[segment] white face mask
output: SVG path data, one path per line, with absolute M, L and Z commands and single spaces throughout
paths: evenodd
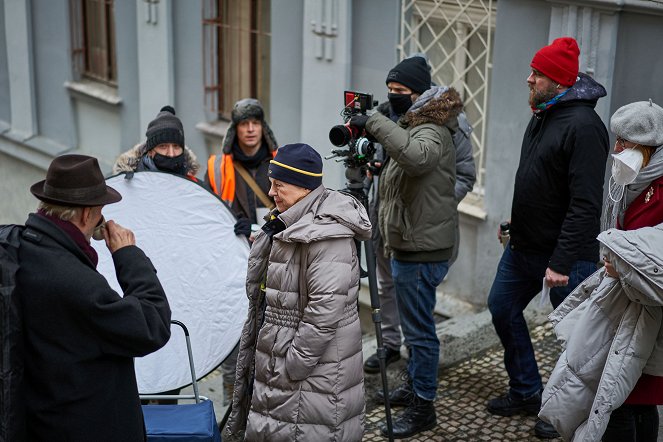
M 636 178 L 642 166 L 644 158 L 641 151 L 633 148 L 628 148 L 617 154 L 612 154 L 613 160 L 611 177 L 609 181 L 609 185 L 608 194 L 614 203 L 621 201 L 624 191 L 625 186 L 633 182 Z
M 617 154 L 613 154 L 612 176 L 616 184 L 623 185 L 627 185 L 633 182 L 637 176 L 642 166 L 643 160 L 643 155 L 640 150 L 633 148 L 628 148 Z

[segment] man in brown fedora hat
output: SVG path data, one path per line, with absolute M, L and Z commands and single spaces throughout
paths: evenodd
M 149 259 L 136 245 L 133 233 L 110 220 L 103 224 L 102 207 L 121 200 L 120 194 L 106 185 L 96 158 L 80 155 L 65 155 L 53 159 L 45 179 L 33 185 L 30 190 L 40 201 L 37 213 L 30 214 L 24 229 L 19 250 L 19 270 L 16 276 L 16 292 L 22 308 L 25 362 L 25 401 L 28 440 L 109 441 L 144 441 L 145 433 L 132 359 L 160 349 L 169 339 L 171 314 L 167 299 Z M 89 243 L 93 236 L 104 240 L 112 256 L 123 295 L 116 293 L 101 274 L 96 271 L 97 255 Z

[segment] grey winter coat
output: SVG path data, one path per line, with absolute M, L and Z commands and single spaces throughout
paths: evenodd
M 553 425 L 566 441 L 599 441 L 605 431 L 612 411 L 622 405 L 643 373 L 658 376 L 663 376 L 663 335 L 661 328 L 663 313 L 663 225 L 628 231 L 612 229 L 599 234 L 598 239 L 605 249 L 605 254 L 621 278 L 616 279 L 606 276 L 602 268 L 578 286 L 550 316 L 558 337 L 566 347 L 550 377 L 543 394 L 540 417 Z
M 378 221 L 385 248 L 394 258 L 407 261 L 431 262 L 451 259 L 457 223 L 457 203 L 454 190 L 456 178 L 455 149 L 448 123 L 456 126 L 458 115 L 462 109 L 462 102 L 457 92 L 451 88 L 434 87 L 422 94 L 407 113 L 396 123 L 380 113 L 376 113 L 369 118 L 365 129 L 379 141 L 389 156 L 380 176 L 378 193 L 380 201 Z
M 250 251 L 247 278 L 247 294 L 249 298 L 249 310 L 240 342 L 232 409 L 227 428 L 229 435 L 239 435 L 245 428 L 245 439 L 251 441 L 358 441 L 362 440 L 365 408 L 362 364 L 362 340 L 357 308 L 359 281 L 359 266 L 354 240 L 370 239 L 371 226 L 364 208 L 354 198 L 320 186 L 279 216 L 286 228 L 271 239 L 263 230 L 258 233 Z

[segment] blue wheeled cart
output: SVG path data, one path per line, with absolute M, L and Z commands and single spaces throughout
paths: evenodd
M 172 442 L 181 441 L 222 442 L 214 411 L 212 401 L 199 395 L 188 329 L 181 321 L 172 320 L 171 323 L 180 326 L 184 331 L 188 354 L 189 363 L 192 377 L 193 395 L 141 395 L 140 399 L 164 399 L 193 400 L 194 404 L 170 405 L 142 405 L 148 442 Z

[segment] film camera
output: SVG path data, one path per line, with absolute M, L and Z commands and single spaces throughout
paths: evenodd
M 373 95 L 354 91 L 344 91 L 344 106 L 341 112 L 341 115 L 345 124 L 333 126 L 329 133 L 329 140 L 334 146 L 341 147 L 347 146 L 347 149 L 338 149 L 332 150 L 332 155 L 325 158 L 339 158 L 339 161 L 343 161 L 346 167 L 360 167 L 366 165 L 370 160 L 375 152 L 375 148 L 372 141 L 366 138 L 366 133 L 356 128 L 349 125 L 349 120 L 354 116 L 360 114 L 365 114 L 375 106 L 377 106 L 377 101 L 373 101 Z

